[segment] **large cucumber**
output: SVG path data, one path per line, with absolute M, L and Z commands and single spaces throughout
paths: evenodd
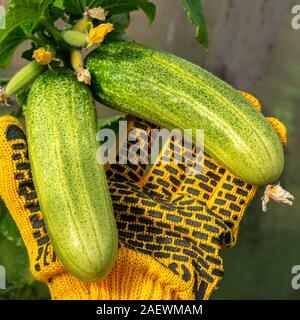
M 110 271 L 115 259 L 117 247 L 117 231 L 109 192 L 104 169 L 96 160 L 96 153 L 98 146 L 96 139 L 96 116 L 94 102 L 89 90 L 86 86 L 78 82 L 71 71 L 62 69 L 53 71 L 47 71 L 37 78 L 31 89 L 26 110 L 26 120 L 28 139 L 29 154 L 34 182 L 47 228 L 56 253 L 67 270 L 78 278 L 87 281 L 97 280 L 104 276 Z
M 89 55 L 86 61 L 92 76 L 93 90 L 95 95 L 105 104 L 123 111 L 146 119 L 167 129 L 177 128 L 182 129 L 186 128 L 193 129 L 201 128 L 205 130 L 205 151 L 233 173 L 245 181 L 258 185 L 264 185 L 277 179 L 282 173 L 284 161 L 283 151 L 280 141 L 275 132 L 261 113 L 255 110 L 253 106 L 236 90 L 229 85 L 205 70 L 193 64 L 173 55 L 137 44 L 122 42 L 117 42 L 103 45 Z

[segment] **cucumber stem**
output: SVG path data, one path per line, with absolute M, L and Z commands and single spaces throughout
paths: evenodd
M 28 38 L 33 41 L 38 47 L 42 47 L 46 45 L 46 43 L 42 41 L 42 40 L 34 36 L 32 36 Z
M 71 47 L 71 54 L 70 52 L 71 58 L 71 64 L 78 81 L 86 84 L 89 85 L 91 84 L 91 75 L 89 71 L 89 70 L 84 68 L 82 53 L 82 51 L 78 49 L 73 47 L 72 49 Z
M 73 27 L 72 29 L 79 32 L 86 33 L 91 25 L 92 19 L 87 16 L 85 16 L 77 22 Z
M 47 19 L 48 18 L 45 18 L 41 20 L 41 22 L 47 29 L 54 39 L 63 50 L 63 51 L 67 51 L 68 49 L 68 47 L 63 38 L 61 34 Z

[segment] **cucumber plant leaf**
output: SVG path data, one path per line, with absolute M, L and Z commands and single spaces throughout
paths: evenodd
M 150 25 L 154 21 L 156 14 L 156 6 L 152 3 L 148 1 L 140 1 L 140 3 L 136 5 L 147 15 Z
M 18 27 L 11 33 L 9 37 L 5 38 L 0 44 L 0 68 L 6 68 L 9 64 L 12 58 L 15 51 L 27 38 L 27 37 L 22 28 Z
M 36 43 L 32 42 L 31 44 L 31 48 L 27 50 L 26 50 L 23 52 L 21 57 L 29 61 L 32 61 L 33 59 L 33 54 L 36 49 L 38 49 L 38 47 Z
M 87 8 L 87 2 L 89 1 L 82 0 L 84 1 L 78 0 L 64 0 L 63 3 L 63 5 L 67 13 L 68 12 L 70 14 L 80 16 L 84 13 L 86 6 Z
M 148 0 L 86 0 L 80 1 L 82 0 L 64 0 L 63 4 L 67 12 L 72 15 L 80 17 L 84 12 L 86 8 L 90 8 L 101 7 L 108 11 L 109 16 L 117 14 L 129 13 L 141 9 L 146 14 L 148 18 L 150 23 L 152 23 L 155 17 L 156 7 L 153 3 Z M 60 0 L 55 0 L 58 1 L 57 6 L 61 6 Z
M 204 11 L 201 0 L 181 0 L 182 5 L 187 15 L 188 20 L 193 24 L 196 30 L 196 37 L 197 41 L 201 44 L 207 49 L 209 46 L 208 30 L 205 16 Z
M 141 9 L 146 14 L 148 18 L 150 23 L 152 23 L 155 17 L 156 10 L 156 6 L 151 2 L 147 0 L 120 0 L 116 1 L 107 1 L 107 5 L 104 0 L 103 6 L 109 13 L 110 14 L 117 14 L 129 12 Z
M 119 122 L 126 119 L 126 116 L 122 115 L 117 115 L 115 116 L 107 117 L 98 119 L 97 122 L 97 126 L 99 130 L 102 129 L 107 128 L 111 129 L 117 134 L 119 130 Z
M 5 205 L 1 199 L 0 202 L 0 232 L 1 236 L 5 237 L 7 240 L 12 241 L 17 245 L 19 245 L 21 241 L 21 236 L 17 227 L 15 223 L 11 217 Z
M 0 290 L 0 299 L 32 299 L 49 298 L 49 291 L 45 285 L 34 281 L 29 269 L 29 261 L 27 251 L 23 242 L 19 231 L 2 200 L 0 198 L 0 253 L 1 251 L 0 260 L 0 265 L 4 266 L 6 271 L 7 289 L 5 290 Z
M 0 43 L 6 39 L 16 28 L 23 25 L 28 32 L 29 23 L 32 29 L 35 24 L 44 16 L 46 10 L 53 1 L 54 0 L 14 0 L 9 2 L 9 5 L 6 16 L 6 29 L 0 30 Z
M 102 7 L 106 9 L 110 15 L 117 14 L 126 13 L 134 11 L 141 9 L 147 16 L 149 20 L 150 23 L 152 23 L 155 17 L 156 11 L 156 6 L 151 2 L 147 0 L 123 0 L 109 1 L 105 0 L 100 2 L 102 2 Z
M 11 112 L 10 115 L 16 118 L 20 119 L 24 118 L 24 115 L 26 107 L 27 100 L 30 90 L 30 85 L 29 87 L 25 87 L 23 90 L 19 91 L 16 95 L 16 101 L 18 105 L 18 109 L 14 111 Z
M 116 41 L 128 41 L 128 40 L 125 35 L 125 31 L 128 27 L 130 23 L 130 14 L 128 13 L 124 13 L 122 14 L 117 14 L 110 17 L 107 21 L 113 24 L 114 26 L 114 30 L 106 36 L 104 42 L 108 43 Z
M 22 242 L 21 244 L 17 244 L 13 241 L 7 239 L 7 237 L 0 234 L 0 250 L 1 254 L 0 259 L 0 265 L 4 266 L 6 270 L 6 274 L 7 282 L 11 283 L 18 286 L 21 286 L 29 282 L 30 277 L 31 279 L 31 274 L 29 270 L 29 265 L 28 256 L 25 247 Z
M 43 283 L 37 281 L 33 281 L 24 285 L 25 284 L 15 284 L 8 282 L 6 290 L 0 290 L 0 300 L 31 300 L 50 299 L 50 294 L 48 289 L 46 285 Z
M 5 85 L 12 79 L 9 77 L 1 77 L 0 80 L 0 86 Z
M 6 29 L 0 29 L 0 68 L 6 68 L 9 64 L 12 58 L 13 54 L 17 47 L 29 37 L 41 18 L 45 15 L 47 9 L 54 0 L 10 0 L 6 16 Z
M 55 0 L 53 4 L 53 6 L 61 10 L 65 10 L 64 1 L 65 0 Z
M 127 29 L 130 23 L 130 14 L 128 13 L 124 13 L 122 14 L 117 14 L 112 16 L 109 20 L 114 25 L 114 29 L 115 31 L 124 32 L 125 29 Z
M 15 111 L 10 112 L 9 115 L 16 118 L 20 119 L 24 118 L 24 113 L 22 105 L 21 107 L 20 107 Z

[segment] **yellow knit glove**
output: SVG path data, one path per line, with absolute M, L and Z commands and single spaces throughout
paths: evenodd
M 256 188 L 237 179 L 206 155 L 204 171 L 201 175 L 189 177 L 185 175 L 183 165 L 161 165 L 158 161 L 148 172 L 145 165 L 114 165 L 108 168 L 109 183 L 119 230 L 120 245 L 116 264 L 112 272 L 102 281 L 95 283 L 83 283 L 67 273 L 55 255 L 44 224 L 32 180 L 25 136 L 18 120 L 11 117 L 0 117 L 0 194 L 19 228 L 28 251 L 32 273 L 37 280 L 47 283 L 53 299 L 207 299 L 221 278 L 223 272 L 222 261 L 218 254 L 221 247 L 232 246 L 235 242 L 240 220 L 246 207 L 254 195 Z M 149 134 L 150 126 L 141 120 L 132 120 L 128 129 L 143 127 Z M 282 125 L 276 120 L 277 129 Z
M 0 121 L 0 195 L 7 207 L 18 227 L 28 252 L 30 263 L 30 268 L 34 278 L 48 285 L 52 299 L 78 299 L 82 300 L 95 299 L 146 299 L 162 297 L 166 299 L 173 299 L 180 298 L 185 299 L 190 297 L 181 286 L 181 280 L 176 286 L 177 276 L 170 273 L 168 279 L 163 275 L 157 275 L 156 271 L 160 264 L 151 257 L 127 248 L 120 243 L 118 253 L 117 261 L 113 270 L 107 278 L 100 282 L 86 283 L 75 278 L 66 271 L 55 254 L 45 226 L 32 179 L 25 135 L 19 120 L 9 116 L 1 116 Z M 154 284 L 155 288 L 150 289 Z
M 141 163 L 147 163 L 148 147 L 153 141 L 153 130 L 154 126 L 142 120 L 134 118 L 128 123 L 129 144 L 126 140 L 120 148 L 119 163 L 124 163 L 126 156 L 133 164 L 129 163 L 125 165 L 117 164 L 109 166 L 107 170 L 107 175 L 119 232 L 119 239 L 124 243 L 126 247 L 142 254 L 141 259 L 145 265 L 143 269 L 151 268 L 160 281 L 152 283 L 144 283 L 138 265 L 135 270 L 132 281 L 148 292 L 150 298 L 158 299 L 171 298 L 208 299 L 213 291 L 217 286 L 223 275 L 223 263 L 219 253 L 220 249 L 233 246 L 236 242 L 239 225 L 245 210 L 255 194 L 257 187 L 240 180 L 223 168 L 213 159 L 205 155 L 203 172 L 194 176 L 186 174 L 187 166 L 185 160 L 180 164 L 174 164 L 174 154 L 188 155 L 176 138 L 166 142 L 159 157 L 154 165 L 148 166 Z M 269 118 L 270 122 L 279 136 L 283 144 L 286 144 L 286 129 L 277 119 Z M 257 99 L 247 93 L 241 92 L 260 112 L 261 107 Z M 172 280 L 171 287 L 175 295 L 169 296 L 170 286 L 170 278 L 173 274 L 178 277 Z M 170 164 L 162 161 L 163 155 L 170 155 L 171 159 Z M 144 259 L 149 256 L 154 258 L 149 266 Z M 140 151 L 139 158 L 146 161 L 137 161 L 137 144 Z M 193 160 L 196 155 L 196 149 L 194 145 L 192 152 Z M 196 166 L 195 160 L 189 164 L 189 168 Z M 161 295 L 155 295 L 154 289 L 158 289 Z M 123 298 L 117 293 L 114 297 Z M 128 282 L 128 291 L 132 284 Z

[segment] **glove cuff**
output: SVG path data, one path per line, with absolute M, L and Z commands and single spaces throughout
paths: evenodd
M 91 285 L 91 299 L 100 300 L 182 300 L 195 299 L 194 295 L 189 284 L 185 282 L 178 276 L 154 258 L 150 256 L 122 246 L 118 251 L 118 257 L 114 268 L 110 274 L 99 283 Z
M 69 274 L 64 272 L 50 279 L 47 283 L 51 296 L 52 300 L 90 300 L 90 284 L 82 282 Z
M 117 261 L 111 273 L 100 282 L 90 283 L 84 283 L 66 273 L 62 273 L 54 278 L 49 280 L 48 286 L 53 300 L 191 300 L 195 298 L 189 283 L 184 282 L 182 279 L 158 261 L 150 256 L 135 251 L 122 246 L 118 251 Z

